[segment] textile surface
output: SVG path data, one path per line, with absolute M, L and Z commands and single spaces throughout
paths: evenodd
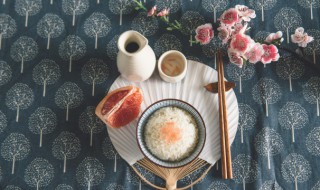
M 157 57 L 167 50 L 175 49 L 184 53 L 188 59 L 198 61 L 215 68 L 214 61 L 217 49 L 224 48 L 216 37 L 210 44 L 202 46 L 195 44 L 190 45 L 189 40 L 193 35 L 197 26 L 209 22 L 217 29 L 219 23 L 214 23 L 214 17 L 218 18 L 223 11 L 238 4 L 243 4 L 256 10 L 257 17 L 250 22 L 250 36 L 257 40 L 263 39 L 271 32 L 284 31 L 283 47 L 295 52 L 297 46 L 291 42 L 287 43 L 287 36 L 293 34 L 295 28 L 302 26 L 315 40 L 304 49 L 305 57 L 311 64 L 303 61 L 288 51 L 280 50 L 281 60 L 265 66 L 261 63 L 247 64 L 242 70 L 229 63 L 225 56 L 225 75 L 228 80 L 236 82 L 235 92 L 238 100 L 240 113 L 239 128 L 234 142 L 231 147 L 234 173 L 234 180 L 222 180 L 219 164 L 213 167 L 205 179 L 191 188 L 200 190 L 249 189 L 289 189 L 320 190 L 320 119 L 319 112 L 320 90 L 320 36 L 320 0 L 251 0 L 245 1 L 217 0 L 158 0 L 143 2 L 149 9 L 156 4 L 158 9 L 170 8 L 170 20 L 179 20 L 183 27 L 182 31 L 167 31 L 164 23 L 156 18 L 146 17 L 146 12 L 134 11 L 134 2 L 126 0 L 3 0 L 0 6 L 0 189 L 45 189 L 49 190 L 74 189 L 101 189 L 114 190 L 153 189 L 140 180 L 114 149 L 108 136 L 106 128 L 94 115 L 95 106 L 103 98 L 113 82 L 119 75 L 116 64 L 117 48 L 117 39 L 122 32 L 133 29 L 146 36 Z M 159 185 L 164 185 L 164 182 L 148 173 L 143 174 Z M 197 175 L 191 175 L 182 180 L 179 185 L 189 184 Z

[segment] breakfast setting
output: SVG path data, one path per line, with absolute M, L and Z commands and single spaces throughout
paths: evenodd
M 241 2 L 224 0 L 65 0 L 16 0 L 8 1 L 4 0 L 0 6 L 0 189 L 9 190 L 35 189 L 58 190 L 152 190 L 229 190 L 233 189 L 280 190 L 320 190 L 320 169 L 318 159 L 320 155 L 320 42 L 320 2 L 313 0 L 296 0 L 292 1 L 262 0 Z

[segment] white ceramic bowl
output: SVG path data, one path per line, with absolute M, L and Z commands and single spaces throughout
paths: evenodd
M 170 168 L 174 168 L 183 166 L 189 163 L 198 157 L 202 150 L 204 146 L 206 137 L 206 133 L 205 124 L 199 112 L 191 105 L 183 101 L 176 99 L 163 99 L 149 106 L 142 114 L 139 119 L 137 126 L 137 142 L 140 149 L 146 158 L 147 158 L 152 162 L 160 166 Z M 151 153 L 148 149 L 144 140 L 144 134 L 145 126 L 149 118 L 153 113 L 159 109 L 165 107 L 169 107 L 167 106 L 172 106 L 177 107 L 186 111 L 192 115 L 196 122 L 198 129 L 198 141 L 196 146 L 190 155 L 180 161 L 165 161 L 158 158 Z
M 164 81 L 172 83 L 176 83 L 180 81 L 185 77 L 187 70 L 187 60 L 185 56 L 180 52 L 176 50 L 169 50 L 161 55 L 158 61 L 158 69 L 160 76 Z

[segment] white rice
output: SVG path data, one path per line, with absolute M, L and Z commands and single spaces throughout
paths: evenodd
M 179 108 L 175 107 L 165 107 L 158 110 L 151 115 L 145 127 L 144 137 L 146 145 L 153 155 L 162 160 L 169 161 L 179 161 L 187 157 L 191 154 L 195 147 L 198 141 L 198 129 L 195 121 L 192 115 L 185 111 Z M 177 141 L 173 143 L 167 143 L 166 140 L 160 137 L 161 133 L 161 130 L 166 122 L 175 122 L 175 127 L 181 128 L 181 138 Z

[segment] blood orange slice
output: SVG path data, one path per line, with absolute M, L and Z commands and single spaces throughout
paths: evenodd
M 140 88 L 133 86 L 126 86 L 115 90 L 108 93 L 104 98 L 98 105 L 95 111 L 96 115 L 107 125 L 114 128 L 118 128 L 126 125 L 138 117 L 140 113 L 140 109 L 143 98 L 142 93 Z

